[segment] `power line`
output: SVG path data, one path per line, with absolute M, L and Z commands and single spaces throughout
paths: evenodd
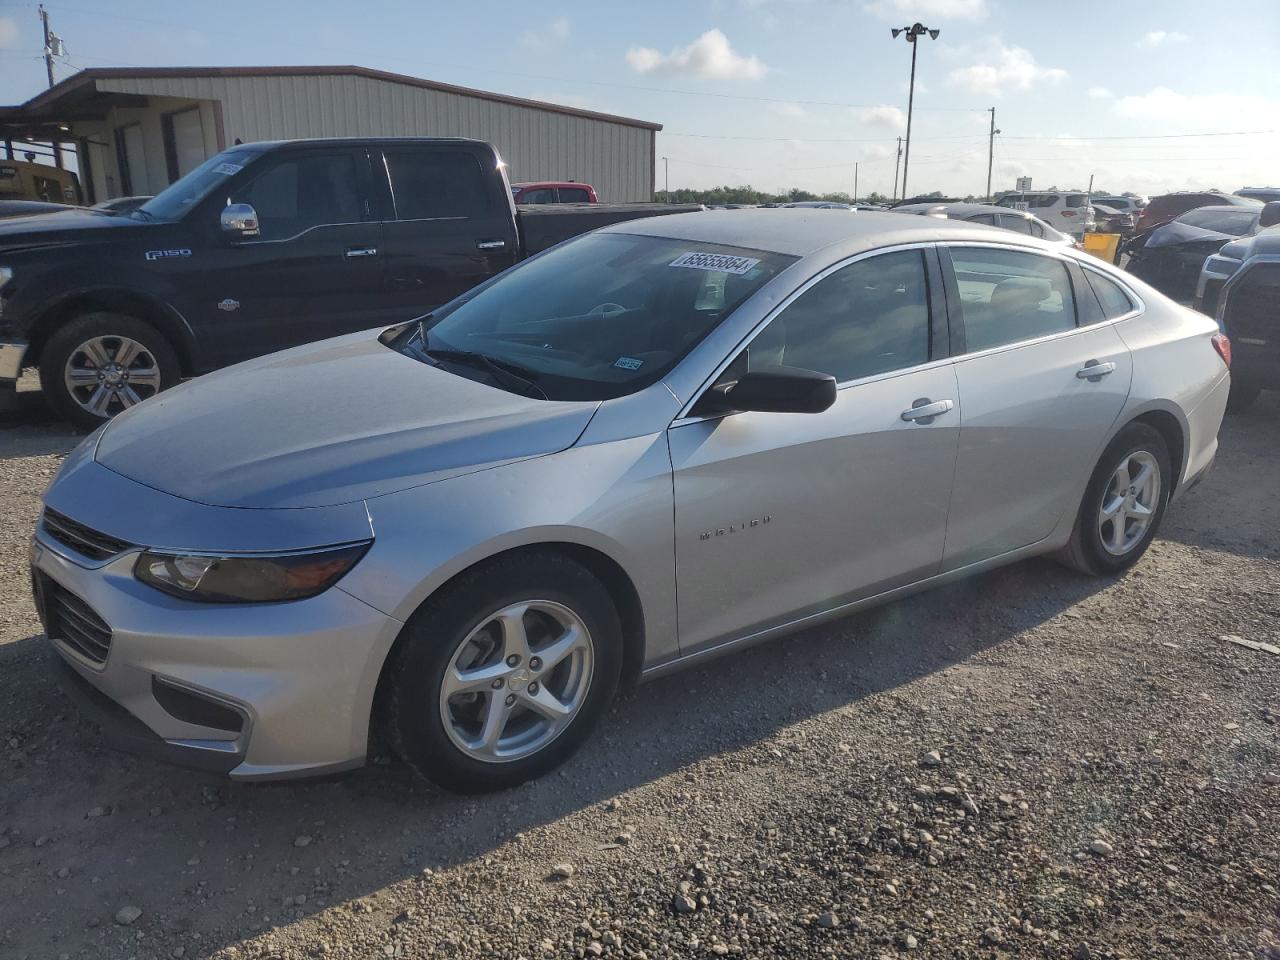
M 1088 142 L 1100 140 L 1154 140 L 1233 136 L 1250 136 L 1275 134 L 1277 130 L 1257 130 L 1251 131 L 1216 132 L 1206 133 L 1188 133 L 1153 135 L 1123 136 L 1097 136 L 1089 137 L 1067 136 L 1004 136 L 1006 140 L 1068 141 L 1081 141 Z
M 663 130 L 660 134 L 667 136 L 686 138 L 743 141 L 774 142 L 833 143 L 872 143 L 893 141 L 897 135 L 865 138 L 816 138 L 794 137 L 771 137 L 736 135 L 700 134 L 694 133 L 670 132 Z M 933 141 L 981 139 L 983 135 L 958 135 L 954 136 L 925 138 L 917 137 L 916 141 Z

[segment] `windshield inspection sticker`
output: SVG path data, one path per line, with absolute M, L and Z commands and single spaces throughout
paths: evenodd
M 618 358 L 613 365 L 614 367 L 626 370 L 639 370 L 643 364 L 643 360 L 623 356 Z
M 757 258 L 751 258 L 720 254 L 691 251 L 682 254 L 670 263 L 669 267 L 680 267 L 727 273 L 737 275 L 743 275 L 747 273 L 761 261 Z
M 214 168 L 214 172 L 226 176 L 234 175 L 242 170 L 244 166 L 225 162 Z

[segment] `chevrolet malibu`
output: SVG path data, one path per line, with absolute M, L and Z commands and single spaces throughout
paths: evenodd
M 1210 469 L 1229 388 L 1229 345 L 1214 323 L 1088 255 L 991 227 L 895 214 L 847 217 L 777 210 L 694 213 L 618 224 L 548 250 L 415 322 L 304 346 L 242 364 L 159 395 L 111 421 L 72 453 L 47 491 L 31 550 L 36 601 L 68 690 L 99 720 L 110 742 L 250 780 L 330 773 L 362 764 L 372 742 L 385 742 L 417 773 L 457 791 L 500 789 L 545 772 L 574 752 L 601 718 L 618 688 L 855 610 L 1036 554 L 1053 554 L 1086 575 L 1119 575 L 1146 551 L 1169 504 Z

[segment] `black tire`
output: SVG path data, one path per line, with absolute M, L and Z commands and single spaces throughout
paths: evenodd
M 532 551 L 503 556 L 465 573 L 430 600 L 408 621 L 388 662 L 382 685 L 383 727 L 392 749 L 418 776 L 458 793 L 479 793 L 508 788 L 544 774 L 566 760 L 582 745 L 611 703 L 618 687 L 622 663 L 622 631 L 617 611 L 606 588 L 582 566 L 555 552 Z M 584 623 L 591 637 L 594 663 L 584 701 L 566 728 L 540 750 L 520 759 L 498 762 L 479 760 L 457 747 L 446 730 L 439 699 L 446 671 L 463 641 L 498 609 L 530 599 L 549 600 L 570 608 Z
M 68 388 L 64 376 L 68 362 L 83 344 L 96 338 L 128 338 L 143 346 L 151 355 L 159 372 L 160 390 L 173 386 L 181 380 L 181 369 L 176 351 L 164 335 L 151 325 L 133 316 L 109 312 L 94 312 L 80 316 L 56 330 L 49 338 L 41 351 L 40 376 L 43 393 L 50 406 L 62 417 L 79 427 L 90 430 L 94 429 L 125 408 L 118 400 L 107 406 L 107 416 L 100 416 L 84 408 Z M 136 393 L 140 395 L 143 391 L 140 386 Z
M 1131 423 L 1119 432 L 1103 453 L 1089 482 L 1078 512 L 1070 541 L 1057 557 L 1064 564 L 1082 573 L 1093 576 L 1114 576 L 1134 565 L 1147 550 L 1158 529 L 1168 503 L 1172 480 L 1169 451 L 1163 436 L 1153 428 L 1143 423 Z M 1098 519 L 1104 496 L 1110 486 L 1113 476 L 1125 459 L 1139 452 L 1149 453 L 1154 459 L 1159 471 L 1160 488 L 1153 516 L 1141 538 L 1122 555 L 1113 554 L 1104 547 Z
M 1235 414 L 1245 411 L 1257 400 L 1261 392 L 1261 388 L 1232 383 L 1226 405 L 1226 413 Z

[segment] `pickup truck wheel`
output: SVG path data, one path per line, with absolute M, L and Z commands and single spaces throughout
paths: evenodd
M 152 326 L 134 317 L 108 312 L 95 312 L 80 317 L 56 331 L 45 344 L 41 355 L 40 378 L 43 391 L 50 404 L 61 416 L 80 427 L 94 429 L 106 420 L 173 385 L 180 379 L 180 368 L 176 352 L 164 336 Z

